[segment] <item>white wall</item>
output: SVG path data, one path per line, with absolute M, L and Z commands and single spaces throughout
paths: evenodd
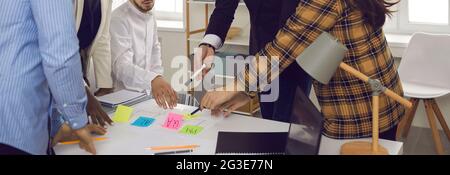
M 186 48 L 185 33 L 181 31 L 159 31 L 159 36 L 161 40 L 162 53 L 162 57 L 164 69 L 164 76 L 170 83 L 170 79 L 176 70 L 172 69 L 171 66 L 171 60 L 177 56 L 184 55 L 186 55 Z

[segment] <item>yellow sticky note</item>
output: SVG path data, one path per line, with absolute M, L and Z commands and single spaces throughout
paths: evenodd
M 201 115 L 197 114 L 192 115 L 190 114 L 185 114 L 183 117 L 184 120 L 189 121 L 187 120 L 192 120 L 197 118 Z
M 124 123 L 129 122 L 129 120 L 132 114 L 134 109 L 133 108 L 122 105 L 119 105 L 116 110 L 115 114 L 112 120 L 117 123 Z

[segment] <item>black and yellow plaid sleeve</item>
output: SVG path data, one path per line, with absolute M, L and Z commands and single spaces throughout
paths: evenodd
M 286 68 L 312 43 L 316 40 L 323 31 L 327 31 L 334 26 L 340 15 L 340 9 L 337 2 L 338 0 L 305 0 L 300 3 L 295 12 L 288 20 L 285 26 L 278 32 L 275 40 L 267 45 L 263 50 L 259 52 L 251 62 L 249 67 L 239 75 L 241 87 L 245 87 L 247 91 L 261 91 Z
M 325 31 L 334 36 L 349 49 L 344 62 L 374 79 L 378 79 L 387 87 L 399 94 L 403 94 L 402 88 L 395 64 L 382 29 L 374 29 L 364 21 L 362 13 L 345 0 L 303 0 L 299 5 L 296 11 L 278 33 L 275 40 L 267 45 L 251 62 L 249 67 L 239 75 L 239 86 L 249 91 L 254 91 L 258 92 L 265 89 L 282 71 L 295 61 L 298 56 Z M 370 137 L 372 130 L 372 106 L 371 102 L 372 94 L 371 87 L 343 70 L 338 70 L 329 84 L 325 85 L 315 81 L 313 84 L 325 119 L 324 134 L 331 138 L 348 139 Z M 406 110 L 401 105 L 385 96 L 380 96 L 380 133 L 396 126 Z

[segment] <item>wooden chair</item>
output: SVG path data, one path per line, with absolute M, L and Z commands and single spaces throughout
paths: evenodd
M 399 125 L 397 136 L 406 138 L 408 134 L 420 101 L 423 100 L 424 103 L 429 124 L 432 130 L 432 136 L 435 143 L 435 147 L 438 154 L 445 154 L 438 128 L 436 121 L 436 117 L 445 132 L 446 136 L 450 141 L 450 131 L 442 113 L 437 104 L 436 99 L 450 94 L 450 35 L 436 35 L 421 33 L 417 33 L 412 38 L 399 67 L 399 72 L 405 94 L 406 97 L 410 97 L 414 107 L 407 111 L 406 115 Z

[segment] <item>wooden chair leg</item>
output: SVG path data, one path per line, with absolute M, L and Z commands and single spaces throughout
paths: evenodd
M 437 152 L 439 155 L 443 155 L 444 154 L 444 150 L 441 139 L 439 133 L 439 131 L 436 125 L 436 121 L 434 115 L 432 104 L 431 100 L 424 100 L 425 106 L 426 111 L 429 123 L 432 130 L 432 136 L 435 143 L 435 147 Z
M 398 131 L 397 136 L 399 136 L 399 133 L 401 133 L 401 137 L 406 138 L 407 138 L 415 115 L 419 104 L 420 100 L 415 98 L 413 98 L 410 100 L 413 105 L 414 106 L 410 109 L 408 109 L 404 118 L 398 127 Z M 398 138 L 400 137 L 396 137 Z
M 439 121 L 449 141 L 450 139 L 450 130 L 441 111 L 435 99 L 432 99 L 431 101 L 433 109 L 437 118 Z

